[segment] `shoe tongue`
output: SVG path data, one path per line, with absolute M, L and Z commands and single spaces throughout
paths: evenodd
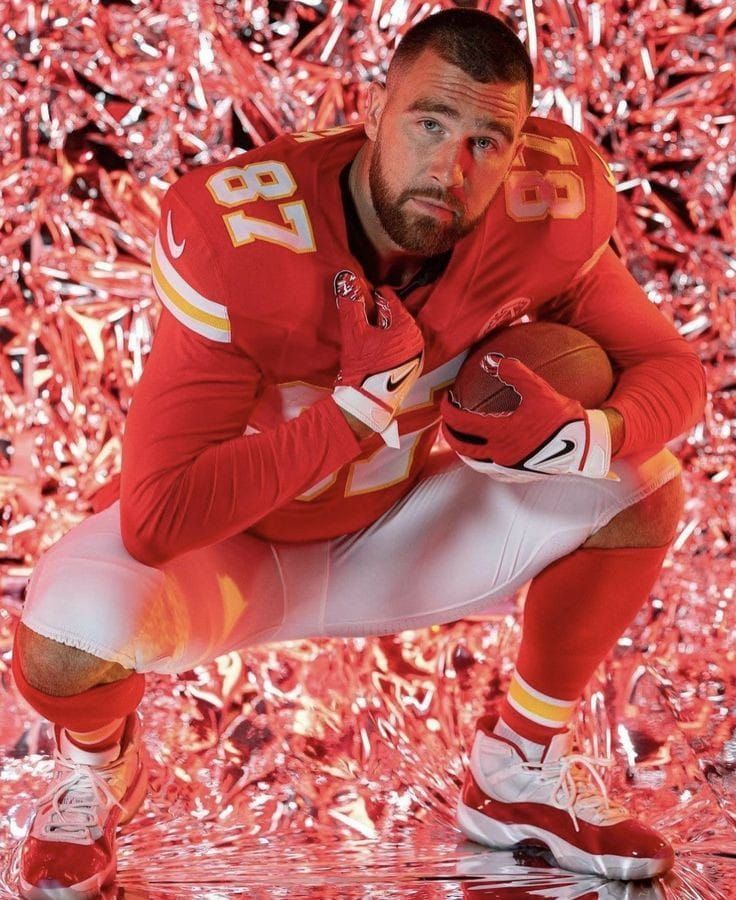
M 553 736 L 543 756 L 543 762 L 548 763 L 556 762 L 562 757 L 568 754 L 572 745 L 572 736 L 571 731 L 567 730 Z
M 493 733 L 503 738 L 511 743 L 517 748 L 527 761 L 535 762 L 540 760 L 545 750 L 544 744 L 539 744 L 527 739 L 520 735 L 506 723 L 503 719 L 499 718 L 495 724 L 493 729 Z
M 107 748 L 94 751 L 87 751 L 72 743 L 63 727 L 57 731 L 57 738 L 60 754 L 67 759 L 78 764 L 101 767 L 115 761 L 120 755 L 121 747 L 120 743 L 116 743 Z

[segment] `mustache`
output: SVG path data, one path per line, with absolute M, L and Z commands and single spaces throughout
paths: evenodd
M 410 190 L 402 193 L 401 198 L 401 203 L 412 198 L 424 199 L 437 202 L 447 207 L 457 215 L 462 215 L 465 209 L 453 198 L 436 191 L 422 190 L 424 191 Z

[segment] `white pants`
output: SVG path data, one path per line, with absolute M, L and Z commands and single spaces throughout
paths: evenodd
M 649 457 L 629 457 L 613 464 L 620 481 L 592 480 L 576 476 L 557 476 L 525 484 L 508 484 L 490 479 L 459 463 L 418 483 L 411 492 L 371 526 L 358 533 L 327 541 L 299 545 L 270 543 L 244 533 L 217 544 L 182 555 L 160 568 L 147 567 L 130 557 L 121 541 L 118 503 L 77 525 L 41 558 L 32 577 L 22 618 L 26 626 L 39 634 L 139 672 L 177 673 L 249 644 L 310 637 L 375 635 L 448 622 L 470 614 L 488 611 L 556 559 L 572 552 L 625 508 L 634 504 L 680 473 L 679 462 L 667 449 Z

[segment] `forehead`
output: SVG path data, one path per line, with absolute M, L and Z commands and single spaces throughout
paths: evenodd
M 429 102 L 437 104 L 439 112 L 442 105 L 455 109 L 464 124 L 476 126 L 487 120 L 501 120 L 510 125 L 516 133 L 520 128 L 528 115 L 525 83 L 488 83 L 478 82 L 460 68 L 444 60 L 433 51 L 426 49 L 402 75 L 392 87 L 388 101 L 398 111 L 405 111 Z

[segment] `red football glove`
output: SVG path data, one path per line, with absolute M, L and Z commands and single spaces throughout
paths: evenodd
M 371 299 L 366 285 L 356 274 L 348 270 L 342 270 L 335 275 L 334 288 L 342 336 L 341 367 L 333 393 L 335 402 L 374 431 L 379 432 L 388 446 L 399 447 L 398 426 L 393 419 L 404 399 L 420 375 L 423 363 L 424 341 L 420 329 L 393 290 L 383 287 Z M 369 322 L 366 304 L 373 299 L 377 320 L 375 326 Z
M 530 481 L 554 474 L 576 474 L 592 478 L 617 477 L 609 474 L 611 451 L 610 429 L 605 414 L 600 410 L 585 410 L 580 403 L 558 393 L 543 379 L 515 358 L 508 358 L 499 353 L 490 353 L 481 361 L 484 369 L 512 388 L 518 398 L 515 409 L 495 414 L 475 412 L 462 408 L 451 392 L 442 400 L 443 434 L 448 443 L 466 463 L 477 470 L 506 481 Z

